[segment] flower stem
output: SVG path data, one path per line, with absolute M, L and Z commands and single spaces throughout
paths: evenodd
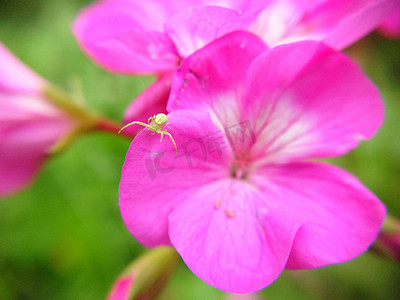
M 123 125 L 120 123 L 113 120 L 102 117 L 103 118 L 99 118 L 96 128 L 93 129 L 96 131 L 102 131 L 127 137 L 128 138 L 133 138 L 136 134 L 135 135 L 129 134 L 129 132 L 124 131 L 120 132 L 120 128 L 121 129 Z
M 122 124 L 108 118 L 92 111 L 82 104 L 82 102 L 75 101 L 74 97 L 70 95 L 60 88 L 53 85 L 48 85 L 42 90 L 43 94 L 48 101 L 63 111 L 73 119 L 76 121 L 76 127 L 67 135 L 62 138 L 49 148 L 48 152 L 52 154 L 59 152 L 69 145 L 76 137 L 83 133 L 94 132 L 98 131 L 102 132 L 106 132 L 119 135 L 118 133 L 122 126 Z M 124 131 L 121 135 L 130 138 L 136 136 Z

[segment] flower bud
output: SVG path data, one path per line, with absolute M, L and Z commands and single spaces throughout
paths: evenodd
M 162 289 L 165 285 L 175 269 L 177 265 L 179 256 L 173 248 L 165 247 L 158 247 L 147 252 L 132 262 L 117 279 L 114 284 L 112 289 L 107 298 L 107 300 L 129 300 L 138 299 L 142 300 L 149 299 L 153 299 Z
M 227 300 L 260 300 L 261 298 L 259 297 L 257 293 L 236 294 L 234 293 L 226 293 L 224 298 L 222 299 Z
M 373 246 L 372 250 L 376 252 L 380 255 L 387 258 L 400 262 L 400 221 L 393 217 L 387 216 L 384 223 L 382 230 L 377 240 Z

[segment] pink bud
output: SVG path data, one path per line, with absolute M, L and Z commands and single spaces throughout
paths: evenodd
M 238 294 L 232 293 L 227 293 L 224 298 L 224 300 L 260 300 L 260 298 L 257 293 Z
M 373 249 L 383 256 L 400 262 L 400 221 L 389 215 L 385 220 L 382 231 L 373 247 Z
M 150 250 L 132 262 L 116 280 L 106 300 L 137 300 L 154 299 L 159 293 L 165 285 L 175 269 L 177 265 L 179 256 L 173 248 L 165 247 L 161 247 Z

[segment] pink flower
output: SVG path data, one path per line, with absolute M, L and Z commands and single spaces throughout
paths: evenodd
M 83 10 L 75 22 L 73 30 L 78 42 L 87 54 L 100 65 L 112 72 L 134 74 L 154 74 L 173 73 L 178 67 L 181 60 L 222 35 L 240 29 L 250 30 L 259 36 L 270 46 L 301 40 L 320 40 L 337 49 L 343 49 L 379 26 L 386 16 L 396 7 L 400 7 L 399 0 L 332 0 L 324 1 L 274 0 L 270 1 L 248 0 L 224 0 L 179 1 L 151 0 L 146 1 L 132 0 L 104 0 L 99 1 Z M 163 76 L 146 90 L 136 101 L 141 103 L 131 105 L 147 108 L 151 115 L 156 114 L 160 102 L 165 108 L 170 88 L 165 88 L 164 95 L 160 95 L 160 86 L 168 87 L 169 76 Z M 125 123 L 145 117 L 141 109 L 137 111 L 130 108 L 124 116 Z M 155 99 L 156 94 L 161 98 Z
M 381 202 L 354 177 L 342 169 L 309 159 L 333 157 L 344 154 L 357 146 L 360 141 L 371 138 L 383 122 L 383 106 L 377 89 L 345 55 L 334 51 L 319 42 L 307 41 L 278 46 L 270 49 L 256 36 L 242 31 L 227 35 L 208 45 L 183 61 L 174 81 L 167 109 L 169 125 L 164 127 L 172 135 L 178 146 L 178 155 L 168 137 L 160 143 L 160 137 L 147 130 L 142 130 L 133 141 L 126 157 L 120 183 L 120 208 L 123 219 L 131 234 L 144 246 L 173 245 L 191 270 L 199 277 L 214 287 L 233 293 L 250 293 L 261 289 L 272 283 L 285 267 L 290 269 L 315 268 L 346 261 L 363 253 L 376 238 L 385 215 L 385 209 Z
M 383 35 L 389 38 L 395 39 L 400 37 L 400 7 L 399 7 L 393 11 L 384 21 L 381 25 L 379 29 L 379 32 Z
M 49 154 L 50 148 L 58 141 L 74 129 L 76 122 L 50 103 L 42 92 L 47 84 L 46 82 L 21 62 L 0 43 L 0 179 L 0 197 L 13 193 L 25 187 L 33 178 Z
M 309 39 L 323 40 L 334 48 L 341 49 L 347 46 L 378 26 L 394 7 L 400 6 L 397 0 L 393 0 L 311 1 L 287 0 L 259 1 L 254 0 L 246 1 L 233 0 L 223 1 L 169 1 L 153 0 L 144 2 L 136 0 L 105 0 L 99 1 L 83 10 L 76 20 L 73 30 L 78 41 L 84 50 L 99 64 L 111 71 L 121 73 L 157 74 L 174 70 L 178 67 L 180 59 L 186 57 L 215 39 L 231 31 L 249 28 L 271 46 L 293 41 Z

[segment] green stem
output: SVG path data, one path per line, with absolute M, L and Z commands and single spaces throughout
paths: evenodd
M 47 151 L 52 154 L 53 154 L 62 150 L 74 140 L 79 134 L 98 131 L 102 132 L 106 132 L 117 135 L 122 126 L 122 124 L 95 113 L 74 100 L 72 96 L 68 95 L 65 91 L 53 85 L 49 85 L 44 88 L 43 93 L 47 100 L 70 116 L 73 119 L 77 121 L 76 127 L 67 135 L 61 138 Z M 123 132 L 121 135 L 129 138 L 133 138 L 133 136 Z
M 98 116 L 94 113 L 82 106 L 77 104 L 66 92 L 56 86 L 50 85 L 45 88 L 43 92 L 47 99 L 53 104 L 78 121 L 82 124 L 85 124 L 84 128 L 93 128 L 98 121 Z

